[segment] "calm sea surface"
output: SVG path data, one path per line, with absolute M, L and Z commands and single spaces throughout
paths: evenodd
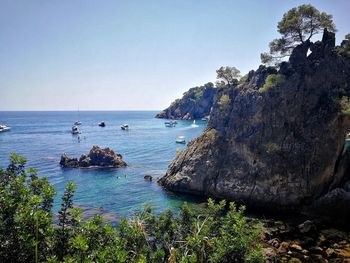
M 192 121 L 178 121 L 178 125 L 174 128 L 166 128 L 163 120 L 153 118 L 156 112 L 117 111 L 114 112 L 0 112 L 0 124 L 5 124 L 12 127 L 11 131 L 0 133 L 0 167 L 6 167 L 8 163 L 8 157 L 11 152 L 19 153 L 28 159 L 28 166 L 36 167 L 40 176 L 46 176 L 56 188 L 57 192 L 54 209 L 58 210 L 61 196 L 68 181 L 73 181 L 77 186 L 75 197 L 75 204 L 89 209 L 102 207 L 104 212 L 114 214 L 119 217 L 129 215 L 150 203 L 158 212 L 168 208 L 178 208 L 184 200 L 195 203 L 202 201 L 197 198 L 169 193 L 156 184 L 156 180 L 149 182 L 142 179 L 146 175 L 152 175 L 155 179 L 165 174 L 168 165 L 175 156 L 177 149 L 184 149 L 187 145 L 175 144 L 176 136 L 185 135 L 187 141 L 196 137 L 206 128 L 206 121 L 197 121 L 198 127 L 191 127 Z M 63 169 L 58 165 L 62 153 L 66 153 L 73 158 L 89 151 L 94 144 L 103 147 L 109 147 L 122 154 L 129 167 L 115 170 Z M 72 135 L 70 131 L 73 123 L 79 119 L 82 123 L 81 127 L 80 144 L 76 136 Z M 124 123 L 129 123 L 130 131 L 122 131 L 119 126 Z M 106 127 L 102 128 L 97 125 L 101 121 L 106 121 Z

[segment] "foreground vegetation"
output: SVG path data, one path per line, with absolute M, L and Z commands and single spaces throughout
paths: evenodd
M 0 258 L 6 262 L 262 262 L 263 258 L 258 240 L 258 230 L 248 226 L 243 215 L 244 207 L 237 208 L 234 203 L 230 203 L 228 210 L 225 201 L 217 203 L 209 199 L 207 208 L 200 212 L 195 212 L 185 203 L 177 216 L 170 209 L 158 215 L 152 212 L 150 208 L 146 208 L 131 218 L 121 220 L 116 228 L 104 223 L 101 214 L 87 220 L 83 220 L 80 209 L 74 208 L 73 199 L 75 188 L 74 183 L 68 183 L 62 199 L 61 209 L 58 214 L 58 222 L 54 224 L 52 207 L 55 194 L 55 190 L 46 178 L 38 178 L 35 169 L 25 169 L 26 159 L 14 154 L 10 157 L 10 163 L 7 169 L 0 169 Z

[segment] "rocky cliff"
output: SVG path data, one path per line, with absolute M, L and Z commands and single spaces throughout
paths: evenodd
M 157 114 L 155 118 L 180 119 L 184 119 L 186 120 L 191 119 L 195 119 L 207 117 L 210 113 L 213 103 L 216 92 L 216 89 L 213 84 L 209 82 L 203 86 L 191 88 L 191 89 L 184 93 L 182 98 L 176 100 L 166 109 Z
M 261 66 L 258 70 L 249 72 L 247 81 L 234 87 L 219 90 L 210 117 L 207 129 L 202 135 L 189 143 L 187 150 L 180 153 L 170 165 L 166 174 L 159 182 L 166 188 L 170 190 L 233 200 L 256 207 L 275 209 L 299 209 L 303 207 L 310 207 L 324 211 L 326 207 L 347 213 L 350 207 L 350 185 L 346 183 L 350 177 L 349 163 L 350 155 L 348 151 L 344 153 L 343 148 L 346 135 L 350 127 L 350 59 L 339 54 L 335 45 L 335 35 L 325 30 L 322 41 L 313 43 L 307 42 L 295 48 L 288 62 L 283 62 L 278 70 Z

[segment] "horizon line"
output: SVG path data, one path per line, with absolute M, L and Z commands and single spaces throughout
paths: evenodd
M 73 112 L 71 111 L 76 112 L 106 112 L 121 111 L 125 112 L 129 111 L 132 112 L 143 111 L 143 112 L 147 111 L 151 112 L 152 111 L 163 111 L 161 110 L 148 110 L 140 109 L 134 110 L 130 109 L 126 110 L 69 110 L 61 110 L 63 109 L 55 110 L 4 110 L 0 109 L 0 112 Z

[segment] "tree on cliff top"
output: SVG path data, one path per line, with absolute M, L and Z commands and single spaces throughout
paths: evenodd
M 333 23 L 332 16 L 324 12 L 321 12 L 311 5 L 301 5 L 291 9 L 286 13 L 283 16 L 282 20 L 278 24 L 278 31 L 282 36 L 281 38 L 275 39 L 269 44 L 270 52 L 261 54 L 262 63 L 268 63 L 290 55 L 292 50 L 299 44 L 307 42 L 315 35 L 321 32 L 326 27 L 328 31 L 335 32 L 336 30 L 335 24 Z
M 349 59 L 350 57 L 350 33 L 345 36 L 345 40 L 342 41 L 340 49 L 340 54 L 347 56 Z
M 223 66 L 216 70 L 217 75 L 217 79 L 219 79 L 220 80 L 216 82 L 216 86 L 218 87 L 222 87 L 227 85 L 230 86 L 235 85 L 238 83 L 238 79 L 241 77 L 240 72 L 236 67 L 232 67 L 228 66 L 224 67 Z

